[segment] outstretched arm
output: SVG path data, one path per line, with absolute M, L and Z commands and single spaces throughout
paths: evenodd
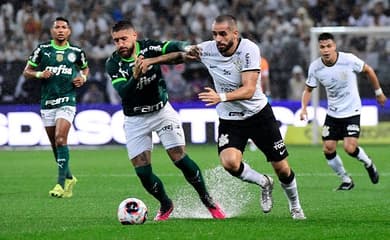
M 365 64 L 363 68 L 363 72 L 366 74 L 370 81 L 375 91 L 375 94 L 377 102 L 382 106 L 386 103 L 387 99 L 382 90 L 378 79 L 376 74 L 372 67 L 367 64 Z
M 176 64 L 183 63 L 185 59 L 184 56 L 184 52 L 172 52 L 166 54 L 151 58 L 143 58 L 138 57 L 137 62 L 138 60 L 138 66 L 140 70 L 144 75 L 148 69 L 148 68 L 154 64 Z
M 313 88 L 306 85 L 302 95 L 301 104 L 301 108 L 300 119 L 302 120 L 306 120 L 308 116 L 307 115 L 307 107 L 309 102 L 311 98 Z

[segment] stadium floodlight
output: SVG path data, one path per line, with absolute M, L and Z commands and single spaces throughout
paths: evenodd
M 310 33 L 310 57 L 311 61 L 312 61 L 319 57 L 318 42 L 318 38 L 319 34 L 326 32 L 332 33 L 335 37 L 336 42 L 342 37 L 349 39 L 359 37 L 364 37 L 368 39 L 367 43 L 371 43 L 364 46 L 364 51 L 372 51 L 368 45 L 373 46 L 375 42 L 382 40 L 387 42 L 386 46 L 390 46 L 390 26 L 380 26 L 372 27 L 374 26 L 364 27 L 342 26 L 328 26 L 324 27 L 315 27 L 311 28 Z M 320 100 L 320 96 L 319 89 L 313 89 L 312 98 L 312 105 L 314 108 L 314 119 L 312 122 L 312 144 L 318 144 L 318 140 L 319 126 L 317 119 L 317 108 L 319 105 Z M 349 51 L 347 48 L 351 46 L 342 45 L 343 51 Z M 340 50 L 339 46 L 337 50 Z M 385 51 L 382 48 L 381 51 Z M 380 81 L 383 82 L 383 79 Z M 390 81 L 390 79 L 386 80 Z

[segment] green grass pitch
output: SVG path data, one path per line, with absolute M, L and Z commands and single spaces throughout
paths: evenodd
M 364 145 L 366 152 L 374 159 L 380 174 L 380 181 L 376 186 L 371 183 L 362 164 L 344 153 L 341 144 L 338 149 L 347 170 L 354 179 L 355 189 L 345 192 L 333 191 L 340 183 L 326 163 L 320 146 L 289 146 L 289 162 L 296 173 L 301 200 L 307 219 L 303 221 L 292 221 L 287 208 L 287 201 L 277 180 L 275 185 L 273 210 L 268 215 L 261 212 L 259 204 L 259 188 L 254 185 L 238 181 L 226 173 L 220 166 L 215 145 L 192 145 L 187 147 L 188 153 L 201 167 L 209 189 L 215 199 L 219 201 L 229 218 L 224 220 L 212 220 L 207 211 L 201 204 L 195 192 L 185 181 L 179 170 L 171 163 L 163 149 L 158 144 L 153 151 L 153 170 L 164 181 L 167 192 L 174 201 L 175 207 L 172 218 L 165 222 L 156 222 L 152 220 L 159 206 L 156 200 L 146 193 L 135 174 L 123 146 L 91 148 L 91 149 L 71 147 L 71 165 L 73 173 L 79 180 L 74 190 L 74 196 L 70 199 L 56 199 L 48 196 L 48 192 L 56 183 L 57 169 L 50 150 L 44 149 L 0 149 L 0 239 L 181 239 L 301 239 L 390 239 L 390 146 Z M 118 204 L 127 197 L 136 197 L 142 199 L 148 207 L 149 217 L 144 225 L 123 226 L 118 222 L 116 214 Z M 244 158 L 255 169 L 275 177 L 272 169 L 260 152 L 247 151 Z

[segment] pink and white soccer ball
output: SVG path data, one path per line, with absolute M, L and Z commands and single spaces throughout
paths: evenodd
M 142 224 L 147 220 L 147 216 L 148 212 L 147 207 L 143 201 L 139 199 L 135 198 L 128 198 L 124 200 L 119 204 L 119 205 L 117 214 L 119 222 L 124 225 L 129 225 Z

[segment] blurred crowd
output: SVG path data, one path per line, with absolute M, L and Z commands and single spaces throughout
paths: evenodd
M 0 96 L 0 104 L 17 103 L 27 103 L 39 100 L 39 84 L 35 81 L 26 81 L 21 74 L 28 56 L 38 44 L 50 39 L 50 29 L 53 19 L 58 16 L 64 16 L 70 20 L 72 31 L 71 42 L 83 48 L 87 54 L 91 70 L 88 85 L 80 91 L 79 100 L 84 103 L 111 103 L 116 105 L 119 101 L 104 71 L 104 61 L 115 50 L 110 35 L 111 25 L 116 21 L 124 18 L 132 20 L 137 29 L 140 38 L 150 38 L 164 40 L 178 39 L 196 43 L 212 38 L 210 29 L 213 20 L 218 14 L 229 13 L 237 18 L 240 31 L 243 37 L 250 38 L 259 44 L 262 56 L 269 61 L 270 95 L 276 99 L 295 99 L 300 95 L 292 91 L 304 86 L 305 75 L 310 61 L 310 28 L 322 26 L 390 26 L 390 9 L 388 0 L 201 0 L 85 0 L 81 2 L 77 0 L 24 0 L 14 1 L 0 0 Z M 211 84 L 209 75 L 201 64 L 192 63 L 163 67 L 172 101 L 189 101 L 196 100 L 198 92 L 205 86 Z M 379 39 L 366 37 L 347 37 L 341 39 L 340 49 L 345 45 L 349 50 L 357 53 L 374 67 L 381 76 L 389 76 L 388 64 L 390 63 L 390 37 Z M 386 78 L 387 86 L 390 86 L 390 79 Z

